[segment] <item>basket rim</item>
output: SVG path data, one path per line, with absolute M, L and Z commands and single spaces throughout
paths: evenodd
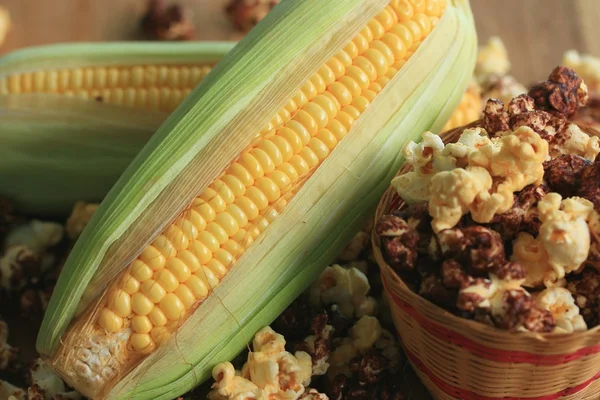
M 396 282 L 396 287 L 410 300 L 409 305 L 413 306 L 417 312 L 425 318 L 430 319 L 421 312 L 419 308 L 426 309 L 444 319 L 460 324 L 471 331 L 487 334 L 501 335 L 515 339 L 534 340 L 541 342 L 557 339 L 574 338 L 578 339 L 600 335 L 600 325 L 582 332 L 560 333 L 512 332 L 460 317 L 433 303 L 411 290 L 386 261 L 381 250 L 381 240 L 374 227 L 371 232 L 371 243 L 375 258 L 380 268 L 380 274 L 384 285 L 384 292 L 393 295 L 392 290 L 386 281 L 392 280 Z M 375 215 L 375 223 L 386 213 L 392 198 L 396 193 L 394 189 L 390 184 L 379 201 Z M 469 124 L 438 134 L 447 143 L 457 139 L 459 133 L 469 128 L 481 127 L 483 120 L 479 119 Z M 600 137 L 600 130 L 589 125 L 571 121 L 588 133 Z M 403 169 L 401 166 L 397 174 L 401 173 Z M 415 304 L 419 304 L 420 308 L 414 307 Z

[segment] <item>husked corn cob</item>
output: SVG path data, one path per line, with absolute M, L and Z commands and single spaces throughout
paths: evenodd
M 164 44 L 144 43 L 90 44 L 83 46 L 76 44 L 45 46 L 15 52 L 0 58 L 0 171 L 0 195 L 11 198 L 20 212 L 62 217 L 68 213 L 76 201 L 100 202 L 127 166 L 168 115 L 203 77 L 212 65 L 216 63 L 233 47 L 233 43 L 203 42 L 197 43 Z M 95 100 L 102 98 L 102 104 Z
M 38 349 L 65 380 L 87 396 L 101 398 L 170 398 L 209 377 L 216 360 L 241 350 L 245 337 L 276 316 L 312 280 L 362 224 L 388 182 L 372 182 L 392 176 L 400 161 L 392 148 L 407 139 L 397 128 L 441 126 L 456 104 L 474 65 L 475 45 L 471 15 L 466 1 L 420 0 L 371 1 L 341 0 L 328 4 L 308 1 L 281 2 L 214 70 L 166 122 L 129 167 L 90 221 L 65 265 L 38 338 Z M 453 83 L 435 90 L 442 98 L 424 100 L 422 96 L 444 81 Z M 370 181 L 374 187 L 367 203 L 358 187 Z M 323 237 L 310 226 L 318 222 L 331 243 L 324 248 Z
M 220 59 L 226 50 L 232 48 L 231 43 L 177 43 L 172 47 L 158 43 L 89 44 L 85 50 L 78 44 L 39 47 L 15 52 L 0 60 L 0 95 L 40 93 L 88 99 L 121 106 L 168 112 L 173 111 Z M 61 66 L 59 61 L 69 62 L 66 56 L 75 54 L 79 61 L 73 66 Z M 128 51 L 130 52 L 125 59 L 118 56 Z M 36 57 L 39 53 L 45 57 L 38 62 Z M 27 60 L 32 60 L 34 63 L 24 65 Z M 14 68 L 15 64 L 21 68 Z

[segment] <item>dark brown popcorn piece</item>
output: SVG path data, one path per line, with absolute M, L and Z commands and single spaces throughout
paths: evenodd
M 483 127 L 491 136 L 495 133 L 509 130 L 510 119 L 508 113 L 504 111 L 504 103 L 497 99 L 488 99 L 483 112 Z
M 319 364 L 322 360 L 326 360 L 330 356 L 333 349 L 333 334 L 325 328 L 327 328 L 328 317 L 326 313 L 321 313 L 314 318 L 311 325 L 311 329 L 315 338 L 312 346 L 308 342 L 304 341 L 298 344 L 295 348 L 296 351 L 303 351 L 309 354 L 312 360 L 313 366 Z
M 189 19 L 189 11 L 182 6 L 177 4 L 167 6 L 164 0 L 148 0 L 148 10 L 141 22 L 141 27 L 145 35 L 152 40 L 170 41 L 192 40 L 195 35 L 195 29 Z
M 456 228 L 443 231 L 438 235 L 444 257 L 453 256 L 462 264 L 469 275 L 482 276 L 505 262 L 505 255 L 503 242 L 498 232 L 482 226 L 475 225 L 460 229 Z
M 539 219 L 537 210 L 534 206 L 538 203 L 549 190 L 545 185 L 533 186 L 535 185 L 529 185 L 515 195 L 513 205 L 511 209 L 505 213 L 495 215 L 490 224 L 495 230 L 499 232 L 504 240 L 511 240 L 515 238 L 519 232 L 527 232 L 533 235 L 537 235 L 541 222 Z
M 555 321 L 550 311 L 542 309 L 535 305 L 533 299 L 524 292 L 519 290 L 507 290 L 502 293 L 502 300 L 505 306 L 505 311 L 503 315 L 497 315 L 493 316 L 494 323 L 498 328 L 505 329 L 509 331 L 515 331 L 522 327 L 532 332 L 551 332 L 555 326 Z
M 493 272 L 499 279 L 510 281 L 519 280 L 525 279 L 526 275 L 526 269 L 519 263 L 515 261 L 510 261 L 496 268 Z
M 441 268 L 442 280 L 444 285 L 449 288 L 459 288 L 471 279 L 468 275 L 467 275 L 462 266 L 459 262 L 453 259 L 448 259 L 443 262 Z
M 581 107 L 586 106 L 588 97 L 586 92 L 581 89 L 582 79 L 570 68 L 559 66 L 554 69 L 546 81 L 535 85 L 529 90 L 528 95 L 534 99 L 537 107 L 540 109 L 569 116 L 575 113 Z
M 399 217 L 392 215 L 385 215 L 378 222 L 375 228 L 377 234 L 381 236 L 382 248 L 385 257 L 389 264 L 394 270 L 399 271 L 410 270 L 414 269 L 417 258 L 417 246 L 419 242 L 419 235 L 417 231 L 409 226 L 406 221 Z
M 585 166 L 582 171 L 580 181 L 581 181 L 581 185 L 577 193 L 577 195 L 589 200 L 593 203 L 596 210 L 600 210 L 600 161 L 596 160 L 593 164 Z
M 307 301 L 301 297 L 299 297 L 286 308 L 272 324 L 272 328 L 277 332 L 281 334 L 289 341 L 296 339 L 299 340 L 303 339 L 310 328 L 312 320 L 311 310 Z
M 373 349 L 371 349 L 361 358 L 358 368 L 358 381 L 360 385 L 377 383 L 383 375 L 383 373 L 387 368 L 387 359 Z
M 451 310 L 455 306 L 457 297 L 457 291 L 447 288 L 443 283 L 441 277 L 431 274 L 423 277 L 420 285 L 418 294 L 427 299 L 440 306 Z
M 583 172 L 585 167 L 592 165 L 592 162 L 582 157 L 571 154 L 565 154 L 544 163 L 544 178 L 551 191 L 559 193 L 564 197 L 570 197 L 576 195 L 580 185 Z
M 458 309 L 468 312 L 473 312 L 477 309 L 485 309 L 489 308 L 489 304 L 483 305 L 489 299 L 476 291 L 469 291 L 461 290 L 458 294 L 456 305 Z M 467 289 L 471 287 L 479 287 L 483 291 L 488 290 L 492 284 L 490 280 L 483 278 L 476 278 L 465 281 L 461 287 L 461 289 Z
M 279 2 L 279 0 L 232 0 L 227 6 L 225 10 L 235 29 L 243 33 L 247 33 L 263 19 Z
M 574 276 L 575 280 L 568 282 L 567 287 L 574 297 L 576 303 L 580 309 L 580 312 L 584 319 L 587 325 L 590 329 L 596 326 L 600 325 L 600 272 L 591 268 L 585 268 L 579 276 Z

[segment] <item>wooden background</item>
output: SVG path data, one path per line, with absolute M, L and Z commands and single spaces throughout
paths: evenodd
M 514 75 L 525 84 L 544 78 L 554 66 L 558 64 L 564 51 L 572 48 L 600 56 L 600 23 L 600 0 L 471 0 L 481 41 L 492 35 L 500 35 L 508 47 L 513 66 Z M 14 26 L 5 43 L 0 49 L 0 54 L 22 47 L 49 43 L 75 41 L 108 41 L 134 39 L 137 35 L 138 22 L 146 7 L 146 0 L 0 0 L 0 4 L 8 8 L 12 15 Z M 182 4 L 188 5 L 193 11 L 193 19 L 198 29 L 199 39 L 231 39 L 234 35 L 222 9 L 230 0 L 177 0 Z

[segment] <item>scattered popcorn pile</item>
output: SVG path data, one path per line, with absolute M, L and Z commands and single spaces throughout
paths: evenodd
M 389 310 L 383 298 L 377 267 L 372 257 L 368 232 L 373 228 L 371 223 L 357 234 L 339 256 L 338 263 L 327 268 L 307 292 L 288 307 L 272 325 L 261 330 L 254 337 L 252 352 L 248 353 L 246 362 L 238 370 L 229 362 L 219 364 L 213 370 L 214 382 L 208 399 L 215 400 L 244 399 L 304 399 L 319 400 L 334 399 L 338 400 L 363 399 L 403 399 L 409 389 L 403 381 L 405 361 L 393 331 Z
M 383 252 L 389 264 L 415 292 L 458 315 L 511 331 L 552 332 L 564 333 L 582 331 L 599 324 L 600 270 L 600 160 L 595 161 L 600 149 L 600 138 L 587 133 L 568 119 L 588 102 L 587 87 L 574 71 L 565 67 L 557 67 L 545 82 L 532 87 L 527 94 L 514 97 L 506 107 L 499 99 L 488 99 L 480 126 L 463 130 L 456 142 L 445 145 L 439 137 L 427 132 L 420 143 L 409 142 L 404 151 L 407 165 L 412 169 L 395 178 L 391 183 L 406 205 L 379 219 L 375 228 L 381 239 Z

